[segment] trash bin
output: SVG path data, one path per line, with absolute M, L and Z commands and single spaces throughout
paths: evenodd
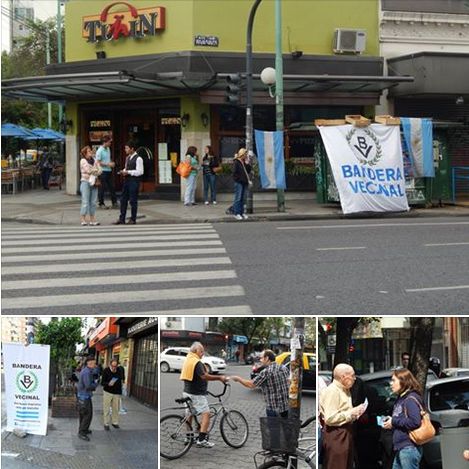
M 463 458 L 463 451 L 469 448 L 469 427 L 456 427 L 454 428 L 445 428 L 440 430 L 441 437 L 440 437 L 442 461 L 442 465 L 443 469 L 467 469 L 469 465 L 468 461 Z

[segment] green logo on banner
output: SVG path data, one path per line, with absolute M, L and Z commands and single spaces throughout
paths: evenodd
M 17 374 L 16 381 L 16 385 L 18 390 L 23 393 L 32 393 L 37 389 L 39 382 L 37 375 L 31 371 L 22 371 Z

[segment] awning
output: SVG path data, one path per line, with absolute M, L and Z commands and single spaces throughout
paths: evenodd
M 469 98 L 469 53 L 462 53 L 421 52 L 414 54 L 387 59 L 389 72 L 393 75 L 411 75 L 415 77 L 414 81 L 403 85 L 390 91 L 390 95 L 395 96 L 421 97 L 428 96 L 438 97 L 461 96 L 465 98 Z

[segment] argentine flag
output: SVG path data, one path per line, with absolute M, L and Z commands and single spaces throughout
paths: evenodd
M 401 123 L 407 147 L 409 151 L 409 155 L 414 171 L 415 177 L 435 177 L 435 173 L 433 163 L 433 129 L 431 119 L 425 118 L 401 118 Z
M 263 131 L 255 130 L 255 141 L 257 149 L 257 154 L 259 165 L 260 176 L 262 188 L 267 189 L 286 189 L 285 169 L 284 158 L 284 146 L 283 131 Z

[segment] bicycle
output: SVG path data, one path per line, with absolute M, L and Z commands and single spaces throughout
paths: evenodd
M 170 410 L 184 410 L 184 414 L 170 414 L 163 417 L 160 421 L 160 455 L 164 458 L 170 460 L 178 459 L 187 453 L 196 440 L 190 418 L 194 418 L 196 431 L 200 430 L 200 424 L 189 397 L 175 399 L 175 402 L 184 406 L 168 408 L 163 410 L 163 412 Z M 213 430 L 220 415 L 220 432 L 223 439 L 228 446 L 235 448 L 241 448 L 247 441 L 249 434 L 249 428 L 247 420 L 242 413 L 236 410 L 230 410 L 225 407 L 222 398 L 226 393 L 227 389 L 230 388 L 230 384 L 224 382 L 224 388 L 222 393 L 217 395 L 210 392 L 207 393 L 218 400 L 218 402 L 209 403 L 210 415 L 210 422 L 208 434 Z M 229 400 L 229 394 L 228 396 L 225 401 Z
M 300 437 L 298 440 L 298 444 L 295 453 L 276 451 L 263 451 L 255 454 L 254 459 L 255 465 L 257 469 L 268 469 L 283 468 L 292 469 L 297 468 L 298 461 L 304 461 L 310 468 L 315 469 L 316 467 L 316 438 L 313 436 L 309 437 Z M 307 427 L 311 423 L 316 420 L 316 416 L 312 416 L 301 424 L 300 429 Z M 257 456 L 264 456 L 263 464 L 257 465 Z

